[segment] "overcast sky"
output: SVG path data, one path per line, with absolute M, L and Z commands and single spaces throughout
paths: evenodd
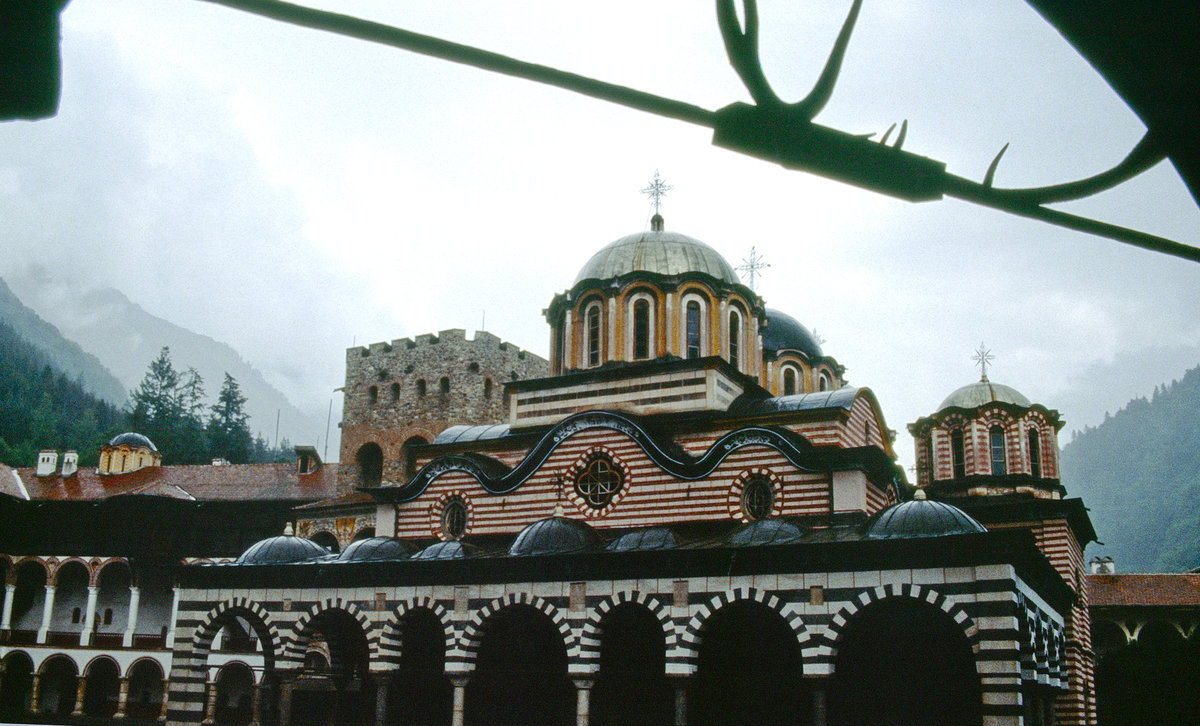
M 1200 362 L 1200 266 L 958 202 L 905 203 L 715 148 L 708 131 L 537 84 L 267 20 L 196 0 L 73 0 L 63 15 L 63 89 L 60 113 L 51 121 L 0 123 L 0 275 L 13 276 L 34 260 L 82 285 L 113 285 L 152 313 L 233 345 L 302 408 L 321 418 L 342 377 L 346 347 L 450 328 L 486 329 L 544 357 L 549 341 L 542 310 L 599 247 L 648 226 L 650 210 L 640 190 L 657 169 L 674 188 L 663 209 L 667 227 L 703 240 L 738 265 L 754 246 L 770 264 L 757 289 L 767 302 L 816 329 L 853 383 L 876 391 L 906 467 L 913 458 L 905 424 L 933 411 L 950 390 L 979 378 L 970 354 L 983 340 L 996 356 L 990 376 L 1063 413 L 1069 433 Z M 979 180 L 1001 145 L 1012 142 L 995 178 L 997 186 L 1044 185 L 1090 175 L 1118 162 L 1145 131 L 1139 120 L 1059 35 L 1021 0 L 878 1 L 865 3 L 834 97 L 817 121 L 854 133 L 877 132 L 908 118 L 906 150 L 947 162 L 949 171 Z M 748 96 L 724 56 L 712 2 L 617 0 L 602 3 L 326 1 L 318 5 L 715 109 Z M 760 0 L 762 54 L 767 76 L 787 101 L 806 95 L 851 3 Z M 1200 213 L 1172 167 L 1163 163 L 1132 183 L 1069 209 L 1198 245 Z

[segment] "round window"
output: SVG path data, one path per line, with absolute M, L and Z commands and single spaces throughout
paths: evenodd
M 602 509 L 610 504 L 622 485 L 622 477 L 620 471 L 607 456 L 597 455 L 590 460 L 576 478 L 575 483 L 575 489 L 577 493 L 589 507 L 596 509 Z
M 763 476 L 755 476 L 746 481 L 743 487 L 741 505 L 743 514 L 748 520 L 753 521 L 767 518 L 771 516 L 774 504 L 774 487 L 769 479 Z
M 468 520 L 468 511 L 466 503 L 460 498 L 455 497 L 446 501 L 443 507 L 441 519 L 442 530 L 445 537 L 451 540 L 459 540 L 466 534 Z

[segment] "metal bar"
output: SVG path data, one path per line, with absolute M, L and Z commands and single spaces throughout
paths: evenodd
M 406 50 L 462 64 L 542 83 L 632 108 L 711 128 L 713 124 L 713 112 L 694 105 L 512 58 L 507 56 L 349 16 L 273 0 L 201 0 L 285 22 Z

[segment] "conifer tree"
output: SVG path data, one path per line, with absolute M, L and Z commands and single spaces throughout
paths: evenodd
M 212 407 L 207 429 L 212 456 L 223 458 L 233 463 L 245 463 L 250 462 L 254 452 L 254 441 L 249 429 L 248 416 L 243 409 L 246 399 L 241 393 L 239 384 L 230 374 L 226 373 L 217 401 Z

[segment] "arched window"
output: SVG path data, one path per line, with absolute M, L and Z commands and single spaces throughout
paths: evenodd
M 633 306 L 633 359 L 638 360 L 650 358 L 650 302 L 643 298 L 634 301 Z
M 378 395 L 378 390 L 377 386 L 371 385 L 368 390 L 368 400 L 369 404 L 373 405 L 377 403 Z
M 963 431 L 960 429 L 952 432 L 951 439 L 952 466 L 954 479 L 963 479 L 966 475 L 964 437 Z
M 441 525 L 444 536 L 450 540 L 460 540 L 466 533 L 469 515 L 469 510 L 464 500 L 457 495 L 447 500 L 443 506 L 441 518 Z
M 426 394 L 426 381 L 423 379 L 418 379 L 416 382 L 416 388 L 418 397 L 424 397 Z
M 585 314 L 586 330 L 586 350 L 587 356 L 586 367 L 598 366 L 601 361 L 601 337 L 602 333 L 601 318 L 601 307 L 599 303 L 594 303 L 588 307 Z
M 783 373 L 783 395 L 794 395 L 797 391 L 797 373 L 795 368 L 789 366 L 784 368 Z
M 819 376 L 818 381 L 818 391 L 826 391 L 831 389 L 832 387 L 831 381 L 826 372 L 822 371 Z
M 81 608 L 75 607 L 72 612 L 72 623 L 77 624 L 81 622 Z
M 400 394 L 400 383 L 392 383 L 390 387 L 391 401 L 394 402 L 398 401 Z
M 729 340 L 728 344 L 729 348 L 729 362 L 736 368 L 740 370 L 741 315 L 738 310 L 732 309 L 729 312 L 728 331 Z
M 1040 445 L 1040 434 L 1037 428 L 1030 428 L 1028 431 L 1028 453 L 1030 464 L 1030 471 L 1033 477 L 1037 478 L 1041 478 L 1042 474 L 1042 467 Z
M 701 341 L 702 335 L 701 312 L 701 304 L 695 300 L 691 300 L 686 304 L 685 319 L 686 343 L 685 356 L 688 360 L 701 357 Z
M 493 384 L 491 378 L 484 378 L 484 398 L 491 398 L 492 394 Z
M 1001 426 L 997 425 L 990 428 L 989 432 L 989 436 L 991 467 L 991 473 L 995 476 L 1002 476 L 1006 474 L 1006 465 L 1004 432 Z
M 103 625 L 111 625 L 113 616 L 113 610 L 110 608 L 106 608 L 104 612 L 103 619 Z
M 440 392 L 443 394 L 449 393 L 450 389 L 450 379 L 447 377 L 443 377 L 440 379 L 439 386 Z

